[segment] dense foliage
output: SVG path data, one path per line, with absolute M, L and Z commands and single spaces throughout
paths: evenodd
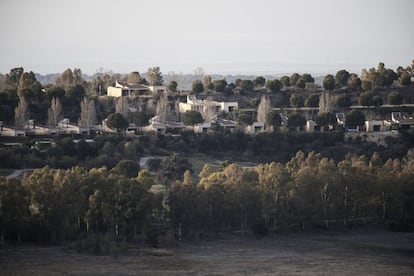
M 327 228 L 332 224 L 339 225 L 352 225 L 374 220 L 390 221 L 392 227 L 400 227 L 403 231 L 413 226 L 414 198 L 414 183 L 412 179 L 414 172 L 412 156 L 404 161 L 388 159 L 384 164 L 376 153 L 369 159 L 365 156 L 350 156 L 338 163 L 313 152 L 307 155 L 300 151 L 290 161 L 284 164 L 274 162 L 260 165 L 252 169 L 244 169 L 235 163 L 215 170 L 207 164 L 203 167 L 198 185 L 189 185 L 179 182 L 172 189 L 169 196 L 170 214 L 173 223 L 181 225 L 188 232 L 208 230 L 212 232 L 239 229 L 243 231 L 250 229 L 263 217 L 267 226 L 275 229 L 310 229 L 318 225 Z
M 81 167 L 73 167 L 67 170 L 55 170 L 47 166 L 42 169 L 36 170 L 31 174 L 20 181 L 0 178 L 1 190 L 0 194 L 1 210 L 1 236 L 11 240 L 46 241 L 53 242 L 77 239 L 83 233 L 105 233 L 109 232 L 117 236 L 131 237 L 143 231 L 145 226 L 151 222 L 162 218 L 153 216 L 158 213 L 160 217 L 162 209 L 160 198 L 152 194 L 136 178 L 127 178 L 123 175 L 103 168 L 87 170 Z
M 273 230 L 308 230 L 315 227 L 346 226 L 360 225 L 369 222 L 382 222 L 396 230 L 412 231 L 414 215 L 414 158 L 412 150 L 404 159 L 389 159 L 383 163 L 378 153 L 374 153 L 371 157 L 351 155 L 338 162 L 314 152 L 306 154 L 300 151 L 286 163 L 275 162 L 260 164 L 252 168 L 243 168 L 236 163 L 226 162 L 215 168 L 206 163 L 196 179 L 187 168 L 189 164 L 175 156 L 164 162 L 165 172 L 175 173 L 154 178 L 144 170 L 136 177 L 132 175 L 126 176 L 121 167 L 132 169 L 129 162 L 122 162 L 111 171 L 104 168 L 87 169 L 80 167 L 73 167 L 67 170 L 56 170 L 47 166 L 24 177 L 21 181 L 0 178 L 0 190 L 1 236 L 9 240 L 60 241 L 77 239 L 84 233 L 104 233 L 125 239 L 133 238 L 155 223 L 170 225 L 171 229 L 181 229 L 184 236 L 199 233 L 209 234 L 236 230 L 249 231 L 261 223 Z M 149 191 L 148 183 L 162 184 L 163 177 L 171 178 L 173 186 L 157 196 Z M 182 167 L 174 169 L 176 163 L 182 163 Z M 163 206 L 162 198 L 167 200 Z

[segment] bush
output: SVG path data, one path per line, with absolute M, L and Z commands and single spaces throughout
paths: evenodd
M 266 225 L 264 220 L 262 219 L 259 220 L 258 219 L 252 227 L 252 230 L 255 235 L 257 239 L 262 239 L 260 238 L 264 237 L 268 235 L 268 229 Z
M 124 241 L 120 242 L 115 241 L 113 238 L 108 235 L 98 234 L 89 234 L 86 238 L 78 240 L 75 244 L 70 247 L 79 253 L 84 253 L 94 255 L 114 255 L 123 254 L 127 253 L 128 249 L 126 244 Z
M 153 225 L 152 227 L 148 228 L 145 234 L 146 238 L 146 242 L 152 247 L 157 248 L 165 248 L 174 247 L 176 244 L 175 238 L 173 233 L 164 227 L 159 225 Z

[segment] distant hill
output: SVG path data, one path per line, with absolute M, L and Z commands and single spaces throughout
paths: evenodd
M 43 85 L 48 84 L 55 83 L 57 79 L 61 74 L 60 73 L 56 73 L 52 74 L 43 75 L 36 73 L 35 72 L 36 79 Z

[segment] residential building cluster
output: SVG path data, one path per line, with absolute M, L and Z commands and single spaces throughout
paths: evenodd
M 163 116 L 157 115 L 149 120 L 149 125 L 144 127 L 139 127 L 131 123 L 126 130 L 126 135 L 135 135 L 141 132 L 174 133 L 178 133 L 182 130 L 191 130 L 197 133 L 210 133 L 215 131 L 215 129 L 220 128 L 230 131 L 241 131 L 247 134 L 255 134 L 274 131 L 273 126 L 267 126 L 263 119 L 261 121 L 257 120 L 248 125 L 240 124 L 234 120 L 235 116 L 224 116 L 227 114 L 238 114 L 247 110 L 239 109 L 238 101 L 218 101 L 209 97 L 205 98 L 199 98 L 195 95 L 188 95 L 185 100 L 181 100 L 177 105 L 180 116 L 188 111 L 196 111 L 201 113 L 203 117 L 203 122 L 191 126 L 185 125 L 179 120 L 168 120 Z M 0 136 L 6 136 L 56 135 L 71 135 L 75 134 L 84 135 L 107 133 L 116 133 L 117 131 L 108 127 L 106 118 L 100 124 L 87 126 L 81 126 L 72 122 L 65 118 L 59 122 L 58 126 L 49 126 L 39 125 L 33 120 L 28 120 L 25 124 L 23 128 L 17 128 L 5 125 L 0 121 Z M 387 132 L 396 129 L 414 127 L 414 119 L 400 112 L 391 112 L 389 120 L 381 120 L 373 118 L 366 120 L 364 125 L 354 129 L 347 129 L 351 132 Z M 151 86 L 140 84 L 131 84 L 117 80 L 115 86 L 108 87 L 107 96 L 116 98 L 125 97 L 151 97 L 165 93 L 167 90 L 165 86 Z M 320 98 L 320 104 L 319 108 L 272 108 L 273 111 L 279 112 L 282 120 L 281 129 L 287 129 L 288 118 L 292 112 L 301 112 L 305 114 L 316 111 L 322 112 L 331 111 L 330 102 L 327 93 L 323 93 Z M 313 120 L 309 118 L 306 122 L 305 131 L 310 132 L 326 131 L 326 128 L 322 128 Z M 344 113 L 336 113 L 336 125 L 346 130 L 346 117 Z M 335 129 L 333 125 L 330 125 L 329 130 Z M 129 107 L 129 110 L 137 110 L 133 107 Z M 254 114 L 256 111 L 248 110 Z

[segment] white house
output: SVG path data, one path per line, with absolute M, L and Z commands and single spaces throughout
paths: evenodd
M 391 116 L 392 123 L 397 124 L 399 128 L 408 128 L 414 126 L 414 119 L 406 114 L 402 114 L 401 112 L 393 112 L 392 111 Z
M 346 122 L 346 118 L 344 113 L 336 113 L 337 124 L 340 126 L 345 127 Z
M 159 116 L 156 116 L 150 119 L 150 125 L 143 127 L 142 130 L 146 132 L 155 132 L 164 134 L 169 130 L 174 131 L 186 129 L 184 123 L 171 121 L 161 122 Z
M 306 130 L 307 132 L 311 132 L 311 133 L 319 130 L 319 128 L 316 122 L 312 120 L 307 120 L 306 125 Z
M 246 135 L 247 134 L 257 134 L 265 131 L 265 123 L 263 122 L 253 122 L 253 124 L 246 127 L 244 131 Z
M 383 120 L 369 120 L 365 121 L 365 126 L 366 132 L 383 131 L 387 131 L 391 128 L 388 126 L 387 126 Z
M 137 96 L 145 94 L 148 92 L 160 94 L 166 91 L 166 87 L 164 86 L 151 86 L 140 84 L 133 84 L 125 82 L 122 82 L 117 80 L 115 86 L 109 86 L 107 89 L 107 95 L 113 97 L 118 97 L 125 96 L 129 97 L 133 96 Z
M 202 100 L 198 99 L 194 96 L 187 96 L 187 102 L 185 103 L 179 103 L 179 112 L 182 113 L 189 111 L 207 112 L 209 111 L 214 113 L 218 113 L 223 111 L 228 113 L 238 109 L 238 102 L 220 102 L 209 100 Z

